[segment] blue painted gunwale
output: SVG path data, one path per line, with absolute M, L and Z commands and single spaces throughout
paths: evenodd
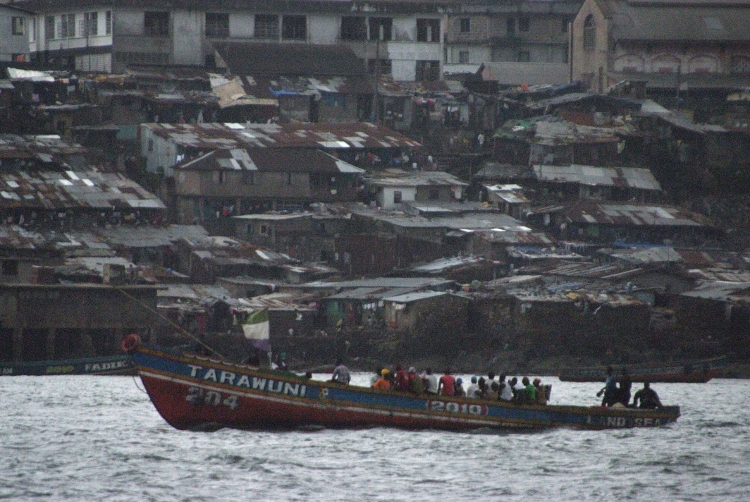
M 107 374 L 116 375 L 135 374 L 135 365 L 130 355 L 114 355 L 101 357 L 27 362 L 0 362 L 0 376 L 44 376 L 67 375 L 103 375 Z
M 263 416 L 248 414 L 247 408 L 260 409 L 264 406 L 291 409 L 298 415 L 290 425 L 313 425 L 344 426 L 377 424 L 423 428 L 467 429 L 485 427 L 531 428 L 566 427 L 598 429 L 665 425 L 679 418 L 679 407 L 667 407 L 657 410 L 646 410 L 554 405 L 519 405 L 494 401 L 438 396 L 423 396 L 303 379 L 290 372 L 257 369 L 196 356 L 189 356 L 161 351 L 142 345 L 134 352 L 133 357 L 152 401 L 164 418 L 179 429 L 197 426 L 202 422 L 231 426 L 254 426 L 265 424 Z M 187 394 L 188 389 L 236 397 L 246 403 L 244 414 L 223 409 L 219 411 L 204 407 L 195 415 L 196 409 L 184 403 L 185 397 L 174 398 L 176 393 Z M 351 415 L 344 422 L 338 423 L 336 417 L 337 411 Z M 388 423 L 388 417 L 399 416 Z M 165 395 L 172 401 L 166 404 Z M 245 385 L 238 385 L 244 377 Z

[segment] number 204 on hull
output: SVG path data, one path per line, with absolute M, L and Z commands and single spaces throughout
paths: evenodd
M 481 428 L 535 429 L 553 427 L 568 427 L 586 429 L 601 429 L 660 426 L 676 421 L 680 414 L 679 406 L 669 406 L 655 410 L 551 405 L 522 405 L 493 401 L 441 396 L 417 396 L 407 393 L 379 390 L 306 379 L 289 372 L 265 370 L 199 357 L 168 352 L 138 343 L 132 350 L 132 355 L 147 392 L 158 412 L 169 424 L 178 429 L 255 428 L 291 428 L 309 426 L 348 428 L 372 426 L 386 426 L 413 429 L 467 430 Z

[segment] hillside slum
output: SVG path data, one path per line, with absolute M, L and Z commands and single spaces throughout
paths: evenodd
M 43 360 L 118 353 L 122 337 L 134 331 L 153 343 L 192 348 L 196 337 L 237 362 L 249 356 L 240 324 L 247 312 L 269 310 L 273 351 L 299 367 L 329 363 L 339 356 L 362 362 L 440 357 L 453 362 L 471 352 L 486 362 L 504 353 L 520 364 L 547 357 L 567 356 L 589 362 L 635 363 L 651 359 L 705 357 L 728 353 L 741 362 L 750 358 L 750 263 L 748 178 L 750 134 L 746 102 L 730 101 L 704 124 L 641 96 L 587 93 L 577 84 L 500 89 L 489 93 L 468 79 L 414 85 L 383 79 L 370 87 L 331 77 L 322 88 L 315 78 L 256 79 L 181 67 L 133 67 L 121 75 L 11 70 L 1 82 L 0 185 L 0 289 L 4 297 L 0 331 L 0 361 Z M 364 121 L 355 103 L 376 93 L 383 108 L 378 121 Z

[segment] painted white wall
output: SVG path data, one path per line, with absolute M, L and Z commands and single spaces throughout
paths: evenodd
M 328 45 L 337 43 L 340 35 L 340 16 L 324 15 L 308 15 L 308 40 L 314 44 L 326 44 Z
M 172 27 L 173 49 L 173 60 L 174 64 L 183 65 L 200 65 L 204 64 L 203 47 L 205 12 L 194 10 L 173 10 L 171 15 Z
M 232 38 L 251 38 L 254 33 L 254 14 L 250 13 L 238 13 L 232 12 L 229 17 L 230 29 L 230 34 Z
M 394 194 L 396 191 L 400 191 L 402 195 L 401 202 L 407 202 L 414 201 L 416 197 L 416 187 L 383 187 L 378 193 L 376 199 L 379 207 L 386 209 L 394 207 Z

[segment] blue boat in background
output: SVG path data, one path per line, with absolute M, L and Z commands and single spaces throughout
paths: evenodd
M 111 356 L 89 358 L 26 362 L 0 362 L 0 376 L 39 376 L 62 375 L 133 375 L 137 373 L 131 355 L 123 354 Z

